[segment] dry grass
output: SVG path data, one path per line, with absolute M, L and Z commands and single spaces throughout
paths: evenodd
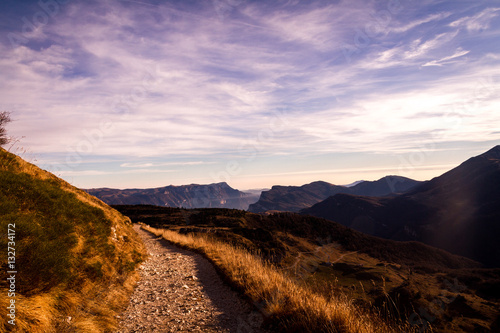
M 234 286 L 241 290 L 246 296 L 252 300 L 266 317 L 268 322 L 273 329 L 289 332 L 350 332 L 354 333 L 383 332 L 394 332 L 407 331 L 406 327 L 390 327 L 381 319 L 356 307 L 343 295 L 333 295 L 329 299 L 319 294 L 313 292 L 306 286 L 285 273 L 279 271 L 272 265 L 262 261 L 259 256 L 251 254 L 247 251 L 204 235 L 183 235 L 170 230 L 156 229 L 143 225 L 143 229 L 147 230 L 175 244 L 204 254 Z
M 142 243 L 133 229 L 129 219 L 97 199 L 49 173 L 0 148 L 0 175 L 5 182 L 0 189 L 4 211 L 0 211 L 0 223 L 3 233 L 9 223 L 16 223 L 16 253 L 17 257 L 16 296 L 16 326 L 9 325 L 4 310 L 0 320 L 0 332 L 12 331 L 21 332 L 114 332 L 117 328 L 116 315 L 127 303 L 138 276 L 133 270 L 146 254 Z M 0 308 L 6 309 L 9 301 L 5 284 L 0 282 Z M 58 263 L 64 262 L 63 271 L 37 264 L 41 259 L 58 267 Z M 40 278 L 42 274 L 53 278 L 52 282 Z M 4 263 L 6 252 L 1 252 L 0 258 Z M 0 273 L 3 281 L 6 270 Z M 35 282 L 27 285 L 26 280 Z

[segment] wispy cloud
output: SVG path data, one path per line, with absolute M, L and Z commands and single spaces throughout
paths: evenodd
M 407 32 L 423 24 L 429 23 L 431 22 L 440 21 L 450 16 L 452 12 L 444 12 L 442 13 L 432 14 L 420 19 L 417 19 L 410 22 L 404 23 L 402 25 L 396 26 L 390 29 L 391 32 L 398 33 L 402 33 Z
M 488 8 L 475 15 L 471 16 L 466 16 L 458 19 L 449 24 L 452 27 L 456 27 L 460 28 L 465 27 L 468 31 L 473 32 L 478 32 L 489 28 L 491 21 L 499 15 L 500 8 Z
M 72 176 L 70 177 L 79 176 L 93 176 L 114 175 L 119 174 L 123 175 L 138 174 L 148 174 L 155 173 L 153 174 L 164 173 L 170 173 L 178 171 L 178 170 L 151 169 L 133 169 L 135 170 L 117 171 L 113 171 L 91 170 L 62 170 L 57 173 L 61 176 Z
M 457 49 L 453 55 L 442 58 L 437 60 L 433 60 L 424 64 L 424 65 L 421 66 L 442 66 L 453 61 L 456 61 L 456 59 L 463 56 L 468 54 L 470 51 L 459 48 L 460 49 Z
M 215 162 L 194 161 L 190 161 L 192 162 L 176 162 L 154 163 L 124 163 L 120 165 L 120 167 L 129 168 L 147 168 L 151 167 L 168 166 L 175 166 L 173 165 L 182 166 L 203 165 L 208 164 L 212 164 Z

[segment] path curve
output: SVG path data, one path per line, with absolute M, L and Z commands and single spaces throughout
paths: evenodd
M 223 282 L 210 262 L 198 254 L 177 247 L 135 225 L 134 228 L 142 239 L 149 254 L 149 258 L 140 266 L 140 279 L 131 297 L 129 305 L 125 311 L 117 317 L 120 322 L 119 333 L 138 332 L 228 332 L 260 333 L 265 331 L 260 328 L 263 319 L 261 315 L 257 312 L 235 292 Z

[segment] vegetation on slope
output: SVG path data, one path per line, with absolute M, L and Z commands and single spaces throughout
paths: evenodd
M 15 230 L 15 297 L 8 297 L 7 272 L 13 269 L 7 265 L 7 250 L 1 251 L 0 290 L 0 308 L 6 309 L 11 299 L 16 300 L 15 331 L 22 332 L 108 332 L 116 329 L 115 314 L 125 303 L 136 279 L 134 269 L 145 255 L 142 244 L 133 230 L 129 219 L 97 199 L 43 170 L 0 148 L 0 247 L 6 250 L 12 239 L 8 238 L 7 229 Z M 8 321 L 12 319 L 3 315 L 0 324 L 0 333 L 14 328 Z
M 248 251 L 204 234 L 192 234 L 184 235 L 174 231 L 157 229 L 145 225 L 143 228 L 177 245 L 200 252 L 213 262 L 226 278 L 256 304 L 267 318 L 268 324 L 273 331 L 292 332 L 350 332 L 354 333 L 377 332 L 399 332 L 404 327 L 391 328 L 384 321 L 356 307 L 347 299 L 338 295 L 330 295 L 326 297 L 318 293 L 313 292 L 308 286 L 294 279 L 287 274 L 278 270 L 271 264 L 264 262 L 259 256 L 253 255 Z

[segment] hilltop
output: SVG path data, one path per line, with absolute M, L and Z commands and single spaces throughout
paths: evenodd
M 0 148 L 0 224 L 3 236 L 0 240 L 2 266 L 0 272 L 0 307 L 5 310 L 14 300 L 15 304 L 15 327 L 17 332 L 109 332 L 116 329 L 115 314 L 127 301 L 137 276 L 133 271 L 145 256 L 144 247 L 133 230 L 129 219 L 94 197 L 47 172 Z M 12 319 L 1 315 L 0 333 L 13 328 L 7 321 Z M 15 274 L 15 287 L 12 296 L 5 297 L 13 286 L 6 278 Z M 9 265 L 6 257 L 8 245 L 13 250 L 9 257 Z M 6 235 L 8 229 L 10 238 Z

